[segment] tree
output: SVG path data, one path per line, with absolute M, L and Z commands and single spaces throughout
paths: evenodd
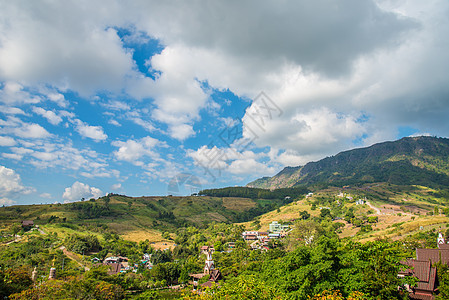
M 28 289 L 33 283 L 31 279 L 29 270 L 23 267 L 18 268 L 13 268 L 4 270 L 0 270 L 0 298 L 6 298 L 10 295 L 15 293 L 19 293 L 24 290 Z
M 435 298 L 438 300 L 442 300 L 449 299 L 449 267 L 445 264 L 440 263 L 442 262 L 438 262 L 436 266 L 437 268 L 438 277 L 439 285 L 438 290 L 439 288 L 439 295 Z
M 320 214 L 320 218 L 322 219 L 326 219 L 324 218 L 328 217 L 332 219 L 332 217 L 331 213 L 329 209 L 323 208 L 322 210 L 321 208 Z
M 360 291 L 365 293 L 376 299 L 403 299 L 404 295 L 396 288 L 404 284 L 403 280 L 397 276 L 401 268 L 400 261 L 405 258 L 402 255 L 402 251 L 399 244 L 393 244 L 384 240 L 369 242 L 365 244 L 351 243 L 346 245 L 346 262 L 350 266 L 345 274 L 345 287 L 351 291 Z
M 299 213 L 300 217 L 302 220 L 306 220 L 310 218 L 310 214 L 305 210 L 303 211 L 302 211 Z
M 19 233 L 22 229 L 20 225 L 14 225 L 11 230 L 15 239 L 16 236 L 18 232 Z
M 206 289 L 199 298 L 192 298 L 188 297 L 184 299 L 197 299 L 204 300 L 208 299 L 229 300 L 261 300 L 284 299 L 283 294 L 276 287 L 267 285 L 262 281 L 253 275 L 244 275 L 233 279 L 225 283 L 218 289 L 216 285 L 210 289 Z

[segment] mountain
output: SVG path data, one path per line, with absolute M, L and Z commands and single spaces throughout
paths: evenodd
M 387 182 L 400 185 L 421 185 L 431 187 L 449 187 L 449 139 L 424 136 L 418 137 L 407 137 L 396 141 L 379 143 L 371 146 L 342 152 L 334 156 L 325 158 L 316 162 L 310 162 L 303 166 L 293 167 L 287 167 L 273 177 L 264 177 L 251 182 L 246 186 L 269 189 L 290 187 L 302 185 L 327 184 L 336 186 L 353 185 L 375 182 Z

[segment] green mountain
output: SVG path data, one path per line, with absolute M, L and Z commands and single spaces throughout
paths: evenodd
M 273 177 L 264 177 L 251 182 L 246 186 L 269 189 L 290 187 L 302 185 L 327 184 L 335 186 L 354 185 L 375 182 L 386 182 L 399 185 L 420 185 L 437 188 L 449 186 L 449 139 L 422 136 L 420 137 L 406 137 L 397 141 L 380 143 L 367 147 L 342 152 L 334 156 L 325 158 L 316 162 L 310 162 L 303 166 L 293 167 L 287 167 Z

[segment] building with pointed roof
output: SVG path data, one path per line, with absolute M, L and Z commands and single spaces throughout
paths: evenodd
M 411 287 L 406 287 L 409 293 L 409 299 L 430 300 L 434 300 L 436 295 L 438 294 L 438 282 L 437 269 L 435 265 L 436 263 L 440 262 L 449 266 L 449 244 L 447 244 L 442 234 L 439 233 L 437 241 L 438 249 L 416 249 L 416 259 L 408 259 L 402 262 L 405 266 L 409 267 L 405 270 L 400 272 L 398 276 L 414 276 L 418 280 L 415 286 Z

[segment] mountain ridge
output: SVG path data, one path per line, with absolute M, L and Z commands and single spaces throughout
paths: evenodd
M 415 184 L 436 187 L 449 185 L 449 139 L 437 137 L 421 136 L 417 137 L 406 137 L 396 141 L 378 143 L 368 147 L 354 149 L 341 152 L 333 156 L 327 157 L 315 162 L 309 162 L 303 166 L 291 167 L 286 167 L 273 177 L 263 177 L 247 184 L 248 187 L 253 187 L 270 189 L 290 187 L 301 185 L 326 184 L 338 186 L 376 182 L 387 182 L 397 184 Z

